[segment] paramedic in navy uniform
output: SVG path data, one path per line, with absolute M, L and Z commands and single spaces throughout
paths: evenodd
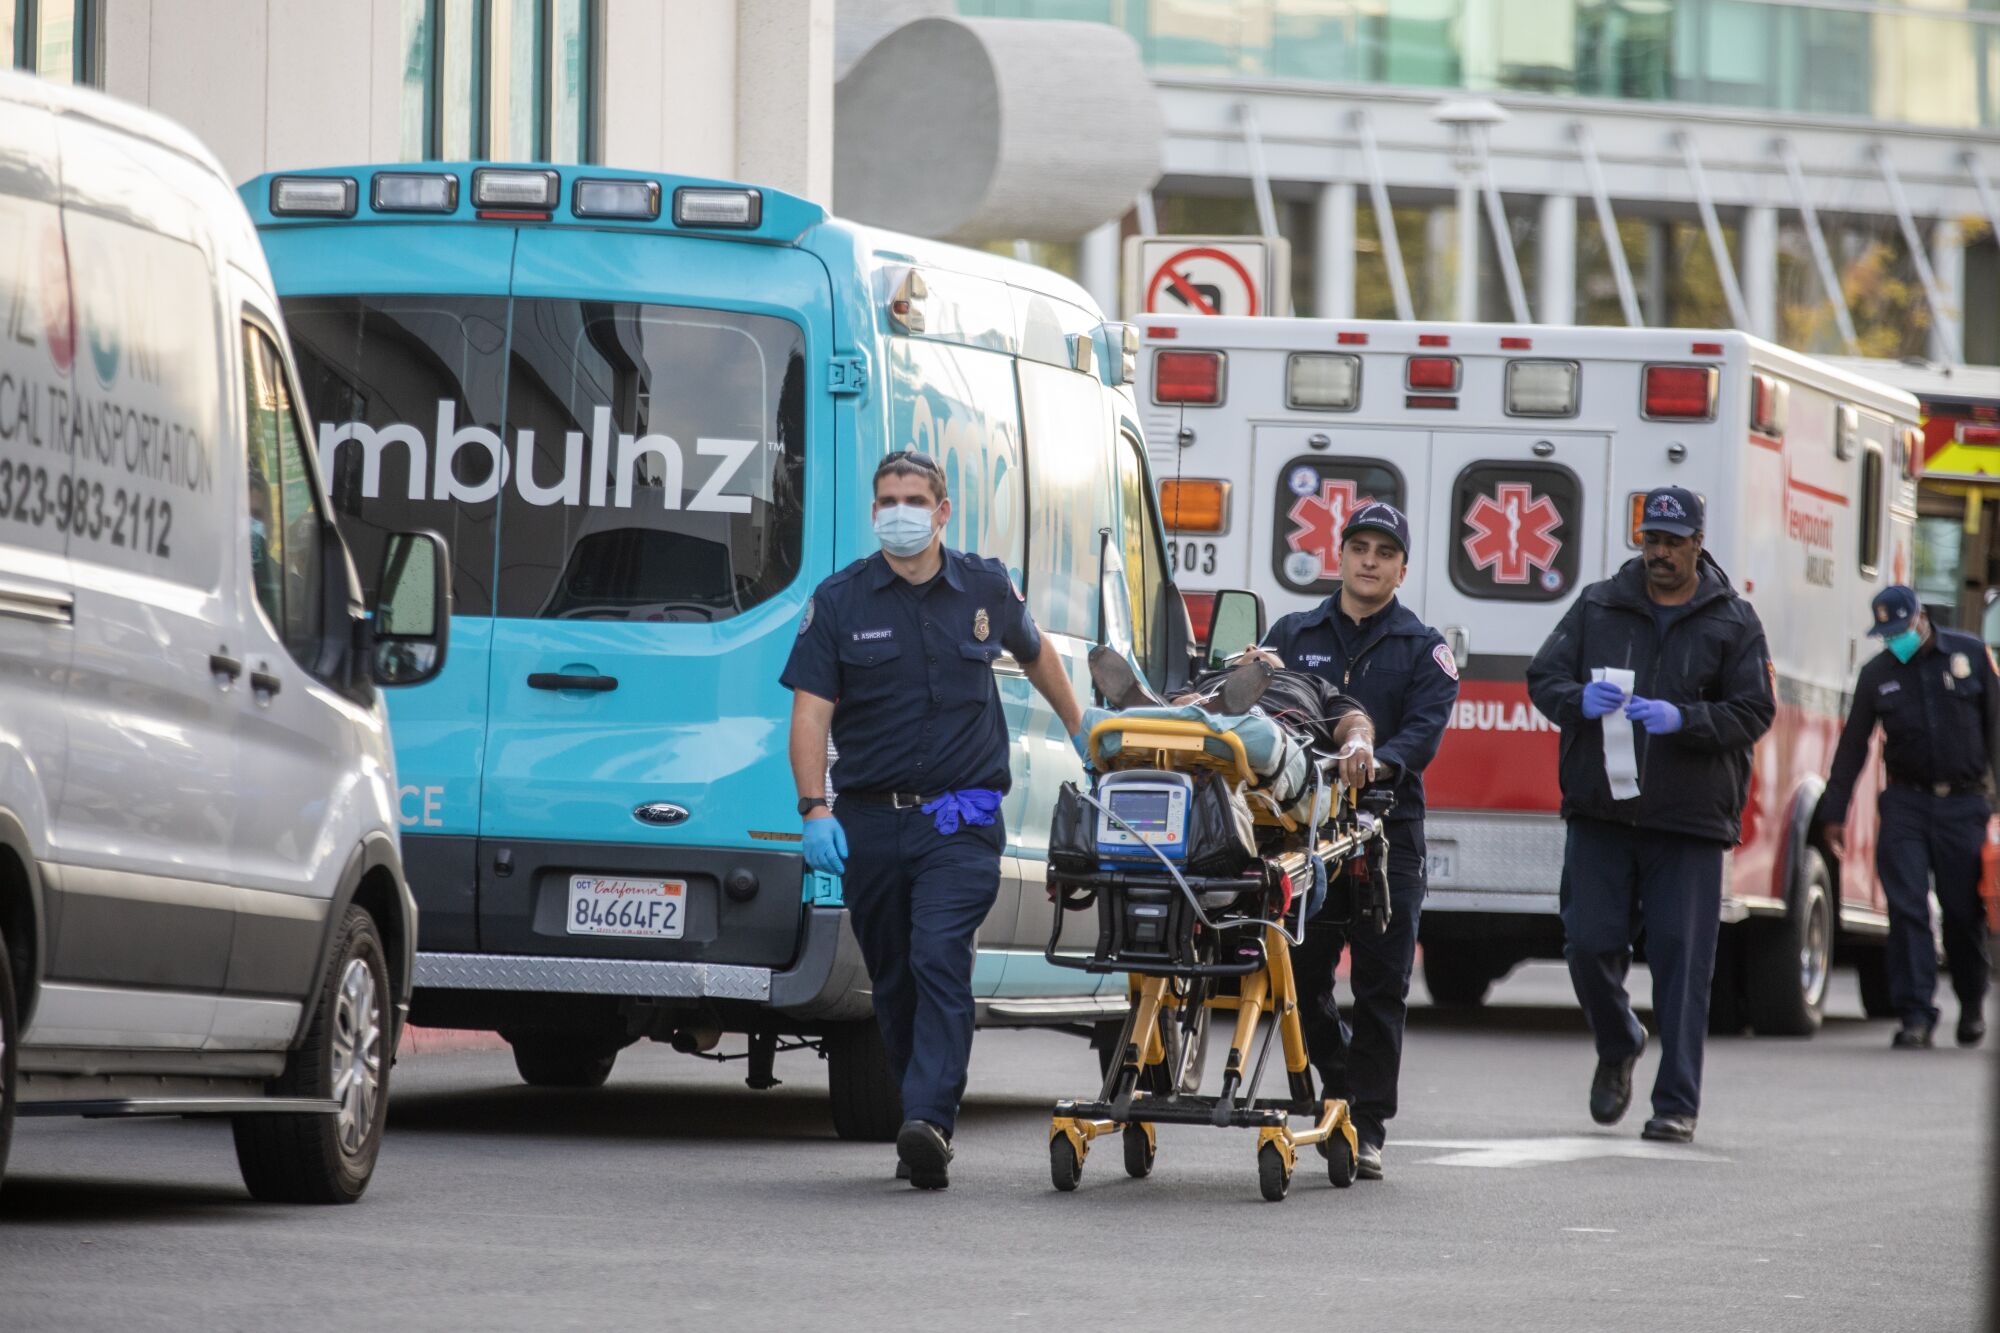
M 1890 930 L 1886 961 L 1890 998 L 1902 1021 L 1892 1043 L 1897 1048 L 1930 1048 L 1939 1013 L 1933 1004 L 1938 969 L 1928 910 L 1933 881 L 1942 912 L 1943 942 L 1960 1009 L 1955 1038 L 1961 1046 L 1976 1046 L 1984 1036 L 1983 1004 L 1989 976 L 1988 948 L 1979 892 L 1996 727 L 2000 727 L 2000 684 L 1983 640 L 1971 634 L 1931 626 L 1912 588 L 1893 584 L 1873 598 L 1871 635 L 1883 639 L 1886 649 L 1862 667 L 1817 817 L 1835 854 L 1844 854 L 1846 816 L 1876 722 L 1882 723 L 1888 784 L 1880 793 L 1876 864 L 1889 908 Z
M 965 1084 L 975 1023 L 971 987 L 976 931 L 996 900 L 1005 835 L 998 807 L 1010 784 L 1008 734 L 991 666 L 1003 648 L 1015 657 L 1081 752 L 1081 713 L 1060 655 L 1044 643 L 1003 562 L 943 547 L 950 507 L 944 475 L 928 455 L 907 451 L 887 456 L 873 476 L 873 528 L 883 550 L 824 579 L 808 603 L 781 683 L 794 694 L 789 749 L 802 818 L 804 859 L 818 872 L 843 876 L 844 899 L 873 985 L 873 1002 L 906 1118 L 897 1137 L 899 1174 L 923 1190 L 947 1188 L 950 1141 Z M 828 730 L 838 752 L 833 776 L 839 817 L 824 799 Z
M 1706 515 L 1702 501 L 1685 488 L 1666 486 L 1648 492 L 1638 526 L 1643 549 L 1613 576 L 1584 588 L 1527 668 L 1527 685 L 1536 708 L 1560 728 L 1560 782 L 1567 833 L 1560 894 L 1566 962 L 1598 1050 L 1588 1109 L 1599 1125 L 1620 1120 L 1630 1103 L 1632 1072 L 1647 1042 L 1625 988 L 1636 931 L 1644 929 L 1662 1051 L 1644 1139 L 1691 1142 L 1699 1107 L 1703 1053 L 1720 918 L 1724 855 L 1739 839 L 1755 744 L 1775 717 L 1774 677 L 1760 619 L 1701 545 Z M 1608 778 L 1604 739 L 1608 727 L 1624 728 L 1636 747 L 1638 795 L 1618 800 Z M 1632 694 L 1592 675 L 1596 668 L 1630 668 L 1635 674 Z
M 1418 921 L 1426 886 L 1423 771 L 1435 756 L 1458 694 L 1458 667 L 1442 637 L 1401 604 L 1395 594 L 1408 572 L 1409 530 L 1405 515 L 1385 502 L 1371 502 L 1355 509 L 1342 528 L 1341 585 L 1317 608 L 1281 617 L 1265 636 L 1266 661 L 1324 677 L 1361 704 L 1374 725 L 1377 740 L 1372 762 L 1393 765 L 1398 775 L 1388 827 L 1391 921 L 1383 934 L 1316 921 L 1293 952 L 1308 1050 L 1330 1095 L 1349 1099 L 1359 1144 L 1358 1176 L 1380 1180 L 1386 1121 L 1396 1113 L 1398 1079 Z M 1343 944 L 1352 951 L 1350 1022 L 1343 1021 L 1334 996 L 1335 970 Z M 1366 768 L 1343 764 L 1343 777 L 1365 780 Z

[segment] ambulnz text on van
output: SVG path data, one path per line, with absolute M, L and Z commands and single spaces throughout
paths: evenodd
M 421 163 L 265 176 L 246 185 L 296 346 L 336 517 L 364 559 L 388 528 L 423 525 L 451 536 L 456 594 L 452 662 L 435 683 L 399 697 L 394 712 L 405 854 L 423 915 L 412 1017 L 420 1023 L 500 1032 L 529 1083 L 594 1087 L 627 1043 L 653 1037 L 695 1054 L 747 1056 L 751 1086 L 773 1087 L 776 1050 L 804 1040 L 828 1056 L 834 1126 L 845 1137 L 892 1138 L 902 1119 L 836 879 L 806 871 L 785 743 L 790 700 L 778 680 L 817 582 L 877 547 L 860 502 L 883 455 L 910 446 L 940 459 L 954 500 L 948 544 L 1001 559 L 1081 692 L 1105 597 L 1128 608 L 1137 659 L 1160 680 L 1187 667 L 1188 622 L 1171 584 L 1131 386 L 1137 332 L 1106 321 L 1077 285 L 1028 264 L 841 224 L 813 203 L 764 188 L 592 168 Z M 982 1023 L 1099 1027 L 1124 1017 L 1123 985 L 1049 964 L 1042 954 L 1055 916 L 1043 885 L 1049 810 L 1080 765 L 1059 722 L 1008 658 L 994 665 L 1012 739 L 1002 890 L 980 934 L 973 984 Z
M 1835 954 L 1853 957 L 1878 1000 L 1886 908 L 1873 871 L 1874 803 L 1856 801 L 1844 862 L 1815 839 L 1811 817 L 1865 644 L 1866 606 L 1876 589 L 1909 578 L 1918 445 L 1915 401 L 1906 394 L 1735 332 L 1149 316 L 1143 321 L 1140 396 L 1175 567 L 1202 633 L 1205 589 L 1252 588 L 1279 614 L 1315 604 L 1336 586 L 1340 526 L 1354 504 L 1384 498 L 1409 512 L 1416 542 L 1403 600 L 1449 639 L 1465 680 L 1441 753 L 1427 772 L 1429 887 L 1420 929 L 1427 986 L 1440 1002 L 1475 1004 L 1520 960 L 1561 957 L 1557 897 L 1563 850 L 1555 729 L 1527 700 L 1524 667 L 1582 586 L 1612 573 L 1638 550 L 1635 523 L 1645 491 L 1672 482 L 1704 496 L 1709 520 L 1706 544 L 1768 626 L 1780 712 L 1757 752 L 1741 844 L 1730 856 L 1713 1010 L 1717 1028 L 1791 1034 L 1816 1030 Z

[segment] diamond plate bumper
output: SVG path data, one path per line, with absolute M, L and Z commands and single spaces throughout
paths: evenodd
M 605 995 L 657 998 L 707 998 L 761 1002 L 769 1001 L 772 972 L 767 968 L 664 961 L 418 952 L 414 985 L 421 988 Z

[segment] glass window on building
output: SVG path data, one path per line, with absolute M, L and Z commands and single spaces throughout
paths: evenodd
M 594 160 L 599 0 L 404 0 L 404 72 L 402 146 L 404 157 L 578 163 Z
M 96 52 L 103 0 L 0 0 L 0 38 L 4 38 L 13 66 L 55 82 L 95 85 L 100 79 Z

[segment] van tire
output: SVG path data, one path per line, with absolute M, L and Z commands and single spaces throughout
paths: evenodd
M 303 1042 L 290 1053 L 284 1072 L 267 1086 L 273 1096 L 341 1098 L 347 1107 L 343 1114 L 246 1114 L 233 1117 L 234 1139 L 243 1179 L 252 1196 L 265 1202 L 350 1204 L 360 1198 L 372 1177 L 386 1121 L 392 1053 L 390 1046 L 390 985 L 385 951 L 373 918 L 360 906 L 350 906 L 341 921 L 333 954 Z M 344 1061 L 360 1077 L 343 1087 L 336 1083 L 337 1064 Z M 373 1073 L 373 1098 L 368 1096 L 364 1080 Z
M 586 1035 L 554 1031 L 535 1031 L 515 1034 L 502 1034 L 511 1047 L 517 1069 L 524 1082 L 533 1087 L 584 1089 L 600 1088 L 609 1079 L 620 1049 L 594 1044 Z
M 4 936 L 0 936 L 0 1177 L 3 1177 L 10 1149 L 15 1110 L 19 1037 L 17 1001 L 12 979 L 10 958 Z
M 836 1134 L 843 1140 L 869 1142 L 893 1142 L 904 1119 L 901 1092 L 891 1072 L 878 1022 L 873 1017 L 830 1026 L 822 1043 L 828 1065 L 831 1112 Z
M 1745 923 L 1756 928 L 1746 936 L 1745 993 L 1748 1021 L 1757 1036 L 1812 1036 L 1821 1025 L 1831 966 L 1837 912 L 1829 870 L 1818 849 L 1807 847 L 1784 917 Z
M 1441 1006 L 1470 1008 L 1483 1006 L 1495 977 L 1491 961 L 1476 945 L 1456 942 L 1425 942 L 1422 947 L 1424 980 L 1433 1002 Z

